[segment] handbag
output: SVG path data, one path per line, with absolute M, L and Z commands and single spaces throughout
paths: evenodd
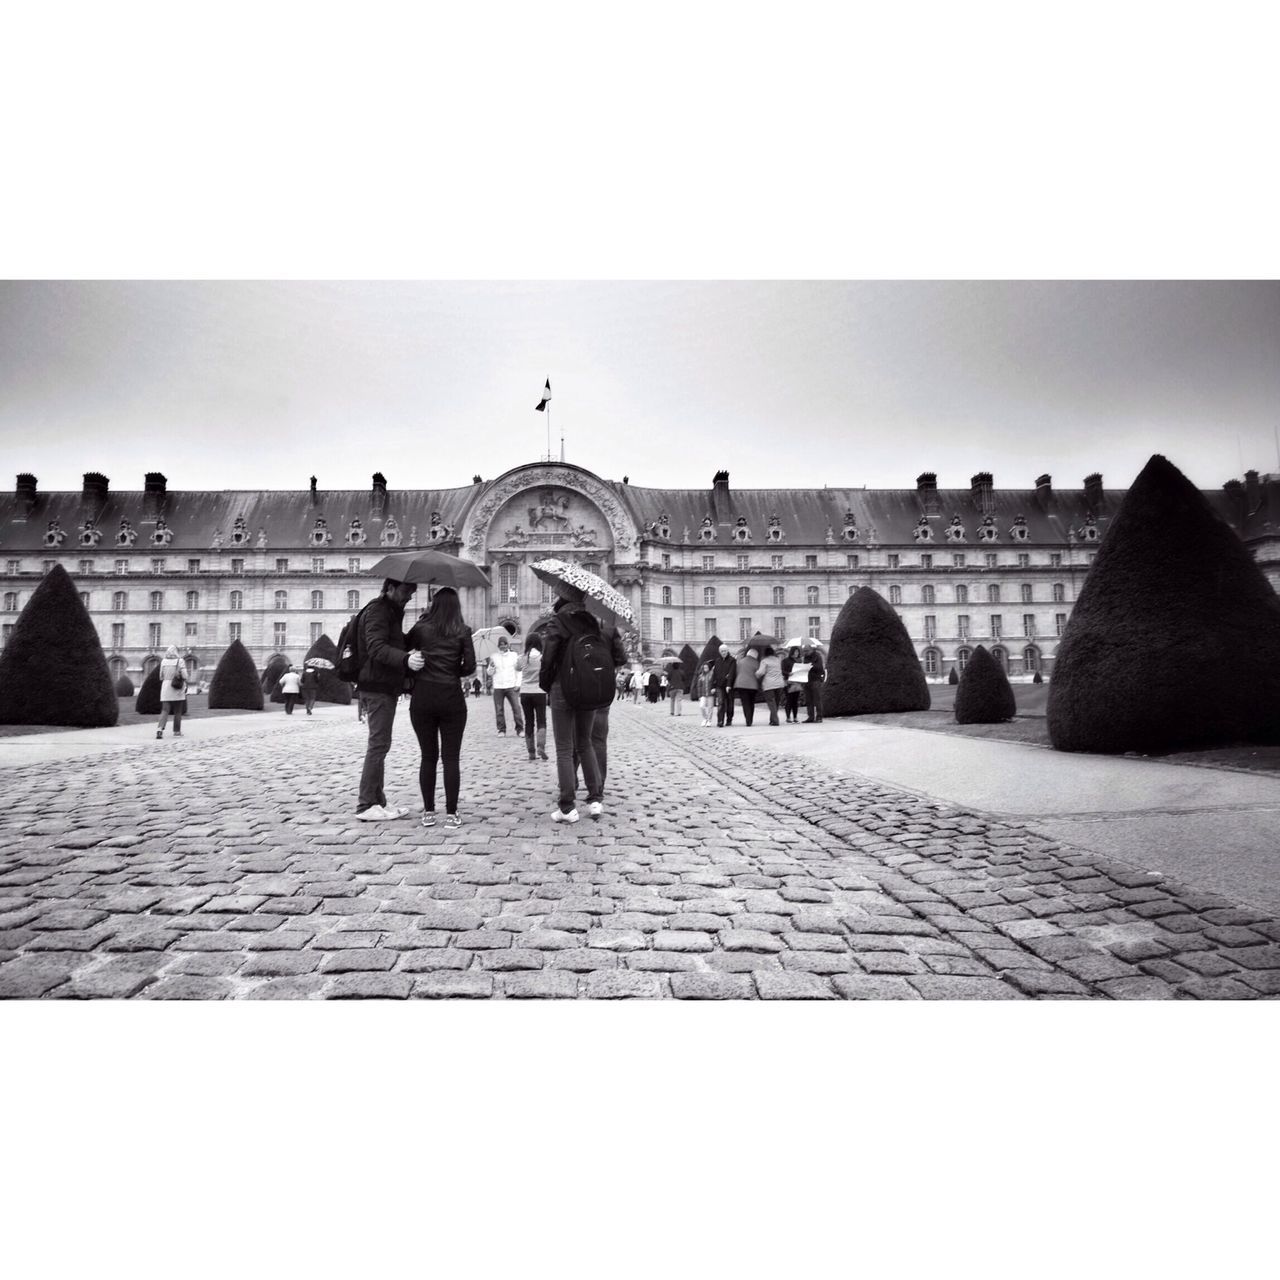
M 178 691 L 182 691 L 185 687 L 186 683 L 186 678 L 179 667 L 175 672 L 170 682 L 173 688 Z

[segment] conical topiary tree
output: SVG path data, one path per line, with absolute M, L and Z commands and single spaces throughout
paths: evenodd
M 70 576 L 61 565 L 55 565 L 40 582 L 14 625 L 13 632 L 0 657 L 0 723 L 106 727 L 118 723 L 119 705 L 110 671 L 95 628 Z
M 836 717 L 873 713 L 924 710 L 930 707 L 930 695 L 923 671 L 903 622 L 886 600 L 869 587 L 861 587 L 846 601 L 832 631 L 825 684 L 822 689 L 822 715 Z
M 1000 665 L 983 645 L 979 645 L 974 651 L 959 682 L 954 707 L 956 722 L 963 724 L 1001 723 L 1013 718 L 1017 713 L 1014 694 L 1007 676 Z
M 1058 648 L 1047 703 L 1049 738 L 1057 750 L 1152 753 L 1241 742 L 1280 741 L 1280 600 L 1235 532 L 1214 513 L 1204 496 L 1166 458 L 1154 454 L 1130 487 L 1099 549 Z
M 687 694 L 691 691 L 699 662 L 699 656 L 692 646 L 686 643 L 682 648 L 679 655 L 681 659 L 680 677 L 683 683 L 683 691 Z
M 279 681 L 289 664 L 288 659 L 281 655 L 275 655 L 268 662 L 262 673 L 261 682 L 263 692 L 272 702 L 283 703 L 283 697 L 279 687 Z
M 255 664 L 241 640 L 233 641 L 219 660 L 208 690 L 208 706 L 210 710 L 221 709 L 261 710 L 264 706 L 263 691 Z
M 318 671 L 318 681 L 317 700 L 349 706 L 351 699 L 351 686 L 346 682 L 339 679 L 334 669 L 321 667 Z M 323 659 L 336 665 L 338 656 L 335 642 L 325 634 L 321 634 L 305 655 L 307 660 L 314 658 Z M 307 663 L 304 659 L 304 670 Z
M 957 669 L 953 666 L 950 671 L 948 677 L 948 684 L 953 686 L 958 684 L 960 679 Z
M 118 697 L 132 697 L 135 691 L 135 687 L 132 681 L 127 674 L 121 674 L 115 685 L 115 690 Z
M 160 667 L 157 663 L 147 674 L 139 688 L 135 704 L 135 711 L 141 715 L 158 715 L 161 710 L 161 684 Z
M 1033 677 L 1032 684 L 1043 684 L 1043 677 L 1040 671 L 1037 670 Z
M 698 661 L 699 669 L 703 662 L 710 661 L 714 663 L 719 655 L 719 650 L 723 643 L 718 636 L 713 634 L 705 643 Z

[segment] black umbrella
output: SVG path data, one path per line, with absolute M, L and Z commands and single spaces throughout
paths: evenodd
M 488 590 L 491 584 L 482 570 L 474 563 L 431 548 L 390 554 L 381 558 L 368 572 L 372 576 L 412 583 L 427 583 L 455 588 L 477 587 Z

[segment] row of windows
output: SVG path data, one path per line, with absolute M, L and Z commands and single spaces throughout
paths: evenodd
M 738 631 L 740 640 L 747 640 L 759 630 L 751 617 L 738 617 Z M 780 641 L 791 638 L 788 634 L 788 623 L 785 615 L 772 618 L 772 631 Z M 814 639 L 821 639 L 822 617 L 814 615 L 807 618 L 807 637 Z M 663 642 L 674 642 L 674 617 L 662 617 Z M 708 639 L 719 634 L 718 618 L 708 616 L 704 621 L 704 638 Z
M 111 611 L 119 613 L 129 611 L 129 593 L 122 591 L 112 593 Z M 148 611 L 161 613 L 165 608 L 165 592 L 153 591 L 148 594 Z M 3 611 L 9 613 L 18 612 L 20 607 L 20 595 L 17 591 L 4 592 Z M 229 611 L 244 611 L 244 592 L 237 590 L 229 592 Z M 192 611 L 200 608 L 200 592 L 195 589 L 185 592 L 185 610 Z M 324 591 L 315 590 L 310 593 L 310 609 L 318 611 L 326 608 Z M 360 608 L 360 591 L 352 589 L 346 592 L 346 608 L 354 612 Z M 278 591 L 273 594 L 275 610 L 286 610 L 290 607 L 287 591 Z M 80 592 L 80 598 L 86 609 L 90 609 L 90 593 Z
M 954 588 L 954 602 L 958 604 L 966 604 L 970 602 L 970 587 L 964 584 L 957 584 Z M 937 603 L 937 591 L 933 585 L 925 584 L 921 589 L 921 604 L 932 605 Z M 1019 598 L 1022 603 L 1035 603 L 1033 584 L 1024 583 L 1019 585 Z M 988 603 L 1001 603 L 1001 588 L 999 584 L 992 583 L 986 586 L 986 599 Z M 1052 588 L 1052 603 L 1062 603 L 1066 601 L 1066 589 L 1064 583 L 1053 583 Z M 892 585 L 889 588 L 889 602 L 896 605 L 903 603 L 902 586 Z
M 927 552 L 919 555 L 919 568 L 930 569 L 935 567 L 935 557 L 941 564 L 941 558 Z M 701 568 L 705 571 L 713 571 L 720 567 L 714 555 L 701 555 Z M 983 555 L 983 565 L 988 568 L 1000 568 L 999 553 L 988 552 Z M 737 570 L 748 570 L 753 567 L 751 555 L 740 554 L 735 557 Z M 963 568 L 968 566 L 967 553 L 951 553 L 951 567 Z M 904 567 L 901 553 L 887 553 L 887 567 L 892 568 Z M 861 555 L 849 553 L 845 558 L 847 570 L 861 568 Z M 804 569 L 819 569 L 819 555 L 807 553 L 804 557 Z M 774 553 L 770 558 L 770 569 L 780 570 L 785 568 L 785 557 Z M 1061 552 L 1051 552 L 1048 559 L 1048 567 L 1062 567 L 1063 559 Z M 1031 567 L 1031 554 L 1016 553 L 1016 567 Z M 671 553 L 661 553 L 660 566 L 665 571 L 673 568 Z
M 930 648 L 925 650 L 922 661 L 926 676 L 937 677 L 941 675 L 942 655 L 937 649 Z M 1027 646 L 1022 651 L 1023 669 L 1029 673 L 1040 671 L 1042 667 L 1041 654 L 1035 646 Z M 957 671 L 962 675 L 973 654 L 973 650 L 961 647 L 957 652 L 955 664 Z M 1009 669 L 1009 654 L 1002 646 L 994 646 L 990 652 L 1000 667 L 1007 673 Z
M 316 574 L 340 569 L 340 565 L 328 564 L 322 556 L 311 559 L 310 571 Z M 184 571 L 177 563 L 172 568 L 173 572 L 201 573 L 202 562 L 200 558 L 187 558 Z M 141 561 L 120 558 L 113 561 L 115 574 L 129 574 L 131 564 L 141 568 Z M 91 559 L 81 559 L 77 562 L 79 574 L 93 574 L 99 572 L 98 561 Z M 163 557 L 151 557 L 150 562 L 150 572 L 158 573 L 171 571 L 168 559 Z M 300 571 L 291 567 L 288 558 L 277 558 L 274 563 L 275 572 L 283 573 Z M 362 572 L 362 560 L 356 556 L 347 559 L 347 572 L 356 573 Z M 18 574 L 21 570 L 21 560 L 9 558 L 6 562 L 6 571 L 10 574 Z M 245 559 L 233 558 L 230 563 L 232 573 L 244 573 Z M 42 571 L 47 573 L 59 561 L 51 559 L 42 560 Z
M 956 620 L 956 638 L 963 640 L 974 636 L 970 615 L 959 615 Z M 1003 615 L 989 615 L 987 635 L 999 640 L 1005 633 Z M 1035 614 L 1023 614 L 1021 620 L 1023 637 L 1032 638 L 1039 634 L 1037 618 Z M 939 634 L 936 615 L 924 615 L 922 633 L 924 640 L 935 640 Z M 751 617 L 738 617 L 739 639 L 747 639 L 758 630 Z M 775 616 L 772 620 L 771 632 L 783 640 L 790 629 L 786 616 Z M 821 639 L 821 615 L 810 615 L 807 620 L 807 633 L 810 638 Z M 673 617 L 662 617 L 662 641 L 669 642 L 674 639 L 675 621 Z M 718 618 L 709 616 L 704 618 L 704 635 L 707 639 L 720 632 Z M 1065 632 L 1068 614 L 1058 612 L 1054 617 L 1054 634 L 1060 636 Z
M 154 651 L 173 643 L 171 629 L 167 634 L 163 623 L 150 623 L 148 629 L 148 647 Z M 116 651 L 123 650 L 126 646 L 125 623 L 113 623 L 111 627 L 111 648 Z M 187 621 L 184 625 L 182 639 L 187 647 L 195 645 L 198 639 L 198 628 L 196 623 Z M 287 644 L 287 623 L 276 623 L 273 627 L 273 641 L 278 648 Z M 228 643 L 242 638 L 242 623 L 230 621 L 227 625 L 227 637 Z M 325 624 L 320 622 L 311 622 L 309 630 L 310 640 L 313 645 L 324 634 Z M 6 642 L 12 630 L 12 624 L 6 624 L 4 634 Z

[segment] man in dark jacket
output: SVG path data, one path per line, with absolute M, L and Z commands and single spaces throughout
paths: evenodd
M 556 750 L 559 793 L 557 809 L 551 815 L 555 822 L 577 823 L 575 753 L 580 760 L 584 776 L 590 815 L 598 819 L 602 812 L 602 781 L 592 735 L 596 710 L 571 707 L 564 695 L 560 676 L 569 646 L 576 637 L 589 633 L 600 634 L 600 622 L 583 606 L 584 593 L 564 585 L 557 588 L 559 597 L 555 603 L 556 625 L 545 630 L 545 644 L 539 677 L 540 687 L 547 693 Z
M 367 748 L 360 781 L 356 817 L 363 821 L 378 821 L 404 817 L 409 811 L 408 807 L 388 806 L 384 786 L 384 764 L 392 739 L 392 730 L 397 705 L 408 672 L 420 670 L 423 664 L 422 655 L 417 650 L 407 652 L 404 648 L 403 616 L 406 605 L 416 591 L 415 584 L 386 579 L 380 595 L 363 610 L 359 619 L 359 645 L 362 661 L 357 683 L 368 732 Z
M 737 662 L 727 645 L 722 644 L 713 668 L 713 685 L 717 692 L 717 726 L 722 727 L 733 722 L 733 693 L 737 672 Z
M 601 794 L 607 778 L 607 745 L 611 704 L 596 710 L 591 736 L 596 755 L 600 778 Z M 605 622 L 601 627 L 601 633 L 609 645 L 616 672 L 622 672 L 630 659 L 616 627 Z M 577 781 L 580 758 L 575 750 L 574 761 L 575 786 Z
M 821 687 L 825 677 L 825 666 L 820 650 L 811 646 L 802 649 L 801 661 L 811 663 L 805 690 L 807 717 L 805 723 L 821 722 Z
M 304 666 L 301 678 L 301 690 L 307 715 L 312 715 L 314 706 L 318 696 L 319 678 L 319 671 L 313 666 Z

